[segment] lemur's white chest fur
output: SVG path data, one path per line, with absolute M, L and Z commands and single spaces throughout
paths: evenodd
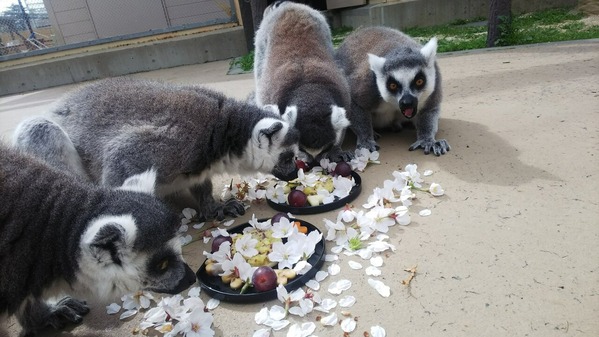
M 384 128 L 389 126 L 395 121 L 400 120 L 398 121 L 408 120 L 401 113 L 397 104 L 392 104 L 385 101 L 382 101 L 378 106 L 372 113 L 372 122 L 374 128 Z

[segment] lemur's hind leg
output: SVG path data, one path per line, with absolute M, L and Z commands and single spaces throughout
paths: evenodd
M 38 299 L 28 300 L 17 316 L 18 320 L 22 327 L 21 337 L 35 336 L 41 330 L 48 327 L 56 329 L 62 329 L 69 324 L 78 324 L 82 322 L 83 316 L 87 314 L 90 310 L 85 302 L 67 296 L 54 304 L 48 303 Z

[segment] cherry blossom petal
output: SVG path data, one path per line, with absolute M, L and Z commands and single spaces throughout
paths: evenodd
M 228 227 L 232 225 L 235 221 L 235 219 L 232 219 L 222 222 L 222 224 L 224 227 Z
M 386 337 L 386 333 L 385 329 L 379 326 L 372 326 L 370 332 L 370 336 L 373 337 Z
M 188 294 L 189 297 L 199 297 L 199 295 L 201 291 L 201 287 L 193 287 L 189 289 Z
M 296 323 L 291 326 L 286 336 L 289 337 L 305 337 L 309 336 L 315 331 L 316 325 L 312 322 L 305 322 L 300 325 Z
M 362 249 L 358 251 L 358 254 L 362 259 L 366 260 L 371 258 L 372 256 L 373 251 L 370 249 Z
M 255 333 L 251 336 L 254 337 L 270 337 L 272 336 L 271 331 L 271 329 L 266 329 L 266 328 L 264 329 L 260 329 L 254 332 Z
M 277 321 L 281 320 L 286 317 L 287 312 L 286 314 L 285 308 L 282 307 L 278 305 L 273 305 L 269 311 L 268 312 L 268 317 L 272 319 Z
M 370 260 L 371 265 L 377 267 L 381 267 L 383 264 L 383 258 L 380 256 L 375 256 L 377 257 L 372 257 Z
M 325 279 L 329 276 L 329 273 L 325 271 L 318 271 L 315 276 L 315 280 L 319 282 L 323 281 Z
M 325 257 L 325 261 L 329 262 L 336 261 L 338 260 L 338 256 L 333 254 L 326 254 Z
M 320 321 L 322 325 L 327 326 L 333 326 L 337 324 L 338 322 L 338 318 L 337 314 L 333 312 L 333 313 L 330 314 L 324 317 L 322 317 Z
M 362 264 L 361 264 L 358 262 L 352 260 L 348 261 L 348 263 L 351 269 L 357 270 L 362 269 Z
M 333 282 L 329 285 L 328 290 L 331 293 L 336 295 L 340 294 L 344 291 L 349 289 L 352 285 L 351 281 L 346 279 L 344 279 L 334 282 Z
M 186 219 L 192 219 L 196 214 L 197 216 L 197 212 L 195 209 L 189 208 L 184 208 L 182 211 L 182 213 Z
M 268 324 L 267 325 L 271 327 L 273 330 L 278 331 L 283 329 L 287 327 L 290 323 L 290 321 L 288 320 L 269 320 Z
M 382 273 L 380 269 L 376 267 L 372 266 L 370 266 L 365 269 L 365 271 L 366 275 L 373 276 L 380 276 Z
M 125 310 L 120 316 L 119 319 L 122 320 L 126 319 L 137 314 L 138 310 L 136 309 Z
M 368 284 L 376 290 L 381 296 L 385 297 L 389 297 L 390 295 L 390 287 L 385 285 L 383 282 L 369 278 L 368 280 Z
M 419 212 L 419 215 L 423 217 L 430 216 L 432 213 L 433 212 L 429 209 L 424 209 Z
M 355 330 L 356 326 L 356 322 L 352 317 L 344 319 L 341 323 L 341 327 L 344 332 L 352 332 Z
M 111 303 L 110 305 L 106 306 L 107 314 L 111 315 L 114 314 L 118 313 L 121 309 L 121 307 L 119 304 L 115 303 Z
M 356 299 L 354 296 L 348 295 L 339 300 L 339 306 L 345 308 L 350 307 L 354 305 L 356 301 Z
M 315 307 L 314 310 L 329 313 L 329 311 L 337 306 L 337 302 L 335 300 L 327 298 L 324 299 L 320 301 L 320 305 Z
M 335 275 L 339 274 L 339 273 L 341 269 L 339 265 L 337 264 L 331 264 L 328 268 L 328 272 L 331 276 L 335 276 Z
M 298 262 L 293 266 L 293 270 L 299 275 L 303 275 L 305 274 L 312 269 L 312 265 L 306 261 L 304 260 L 302 260 Z
M 220 300 L 212 298 L 211 299 L 210 298 L 206 304 L 206 308 L 209 310 L 212 310 L 218 307 L 220 303 Z
M 335 246 L 331 248 L 331 252 L 335 254 L 338 254 L 342 252 L 344 247 L 342 246 Z
M 204 227 L 205 226 L 205 222 L 203 222 L 196 224 L 192 225 L 193 228 L 197 230 L 198 230 Z
M 305 284 L 307 287 L 313 290 L 318 291 L 320 288 L 320 283 L 318 281 L 314 280 L 310 280 L 305 283 Z
M 387 250 L 390 249 L 394 252 L 396 250 L 395 246 L 389 243 L 382 241 L 377 241 L 373 242 L 369 242 L 369 248 L 370 249 L 374 252 L 382 252 Z
M 429 188 L 429 192 L 434 196 L 440 196 L 444 195 L 445 192 L 441 185 L 433 182 L 430 186 Z
M 254 319 L 257 325 L 264 324 L 269 318 L 269 312 L 268 308 L 264 307 L 259 311 L 259 312 L 255 314 Z
M 433 171 L 431 170 L 426 170 L 423 172 L 423 176 L 431 176 L 433 173 Z

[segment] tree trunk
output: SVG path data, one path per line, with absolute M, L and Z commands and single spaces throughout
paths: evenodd
M 489 47 L 493 47 L 499 45 L 505 45 L 506 43 L 505 39 L 511 33 L 511 0 L 490 0 L 490 8 L 488 22 L 488 32 L 486 45 Z

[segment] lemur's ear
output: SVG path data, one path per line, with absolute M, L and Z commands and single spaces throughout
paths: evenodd
M 285 111 L 282 116 L 283 120 L 284 120 L 288 123 L 290 127 L 294 127 L 297 119 L 297 107 L 295 106 L 287 106 Z
M 124 227 L 115 222 L 105 224 L 98 229 L 90 240 L 86 242 L 90 253 L 97 262 L 105 264 L 114 264 L 121 265 L 121 255 L 120 253 L 126 245 L 126 236 Z
M 283 123 L 279 122 L 273 122 L 268 128 L 264 128 L 260 130 L 260 138 L 266 137 L 270 140 L 273 136 L 283 128 Z
M 278 105 L 274 104 L 267 104 L 262 107 L 262 109 L 275 113 L 276 115 L 280 115 L 280 111 Z
M 157 175 L 157 171 L 153 168 L 152 168 L 140 174 L 134 175 L 126 179 L 121 187 L 117 189 L 123 190 L 144 193 L 154 195 L 155 191 L 155 186 Z
M 437 39 L 438 38 L 434 37 L 422 47 L 420 51 L 421 53 L 426 59 L 429 66 L 433 64 L 435 60 L 437 48 Z
M 376 73 L 381 73 L 386 59 L 373 54 L 368 53 L 368 60 L 370 65 L 370 69 Z

